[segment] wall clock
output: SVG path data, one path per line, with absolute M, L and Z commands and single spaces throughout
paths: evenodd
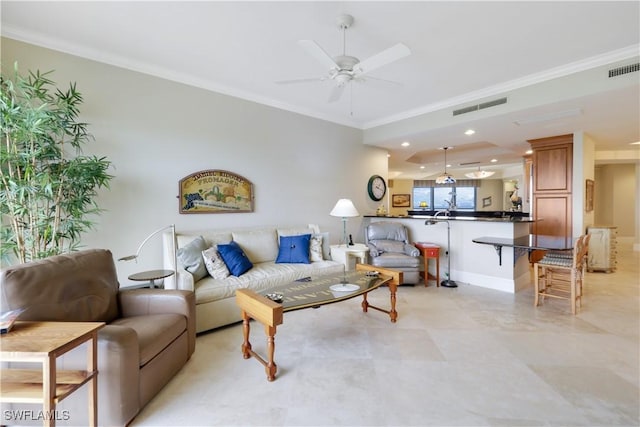
M 369 180 L 367 185 L 368 193 L 370 198 L 375 201 L 379 201 L 383 199 L 384 195 L 386 194 L 387 186 L 384 178 L 378 175 L 372 175 Z

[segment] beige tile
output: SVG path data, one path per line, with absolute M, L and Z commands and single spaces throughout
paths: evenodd
M 640 426 L 640 340 L 640 290 L 638 254 L 630 252 L 630 245 L 619 245 L 619 269 L 614 273 L 587 273 L 583 306 L 576 316 L 571 315 L 566 301 L 548 301 L 534 308 L 532 286 L 513 295 L 462 284 L 457 289 L 403 285 L 398 292 L 398 323 L 390 323 L 388 315 L 372 310 L 363 314 L 359 298 L 323 307 L 287 313 L 276 335 L 277 380 L 268 383 L 263 366 L 254 359 L 244 360 L 240 352 L 243 328 L 238 324 L 198 336 L 195 355 L 173 380 L 136 417 L 130 426 L 326 426 Z M 255 351 L 263 352 L 267 346 L 262 327 L 252 325 L 251 341 Z M 389 294 L 385 287 L 369 294 L 371 303 L 388 308 Z

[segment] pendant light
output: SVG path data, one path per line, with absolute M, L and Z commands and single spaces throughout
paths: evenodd
M 447 146 L 441 148 L 445 151 L 445 167 L 444 172 L 435 179 L 436 184 L 454 184 L 456 181 L 454 177 L 449 174 L 448 174 L 446 170 L 447 164 L 447 159 L 446 154 L 448 149 L 453 148 L 451 147 L 445 147 Z
M 487 178 L 495 174 L 495 171 L 480 170 L 478 166 L 478 170 L 473 172 L 467 173 L 464 175 L 467 177 L 475 179 L 480 179 Z

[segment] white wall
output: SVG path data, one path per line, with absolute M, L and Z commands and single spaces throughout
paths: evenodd
M 638 192 L 637 184 L 636 165 L 632 164 L 609 164 L 596 166 L 595 172 L 595 192 L 594 205 L 595 215 L 594 224 L 599 225 L 617 226 L 618 237 L 624 237 L 635 238 L 638 226 L 637 216 Z
M 111 190 L 101 193 L 98 202 L 106 211 L 97 219 L 97 229 L 83 237 L 83 245 L 111 249 L 115 258 L 134 253 L 139 243 L 152 231 L 173 222 L 179 230 L 270 225 L 294 225 L 314 223 L 331 232 L 333 244 L 341 237 L 342 222 L 328 215 L 338 198 L 351 198 L 362 214 L 374 212 L 377 204 L 367 198 L 366 185 L 371 174 L 387 175 L 387 151 L 363 145 L 361 131 L 227 96 L 7 39 L 2 39 L 2 63 L 5 70 L 16 61 L 24 74 L 28 70 L 56 70 L 52 77 L 63 89 L 72 80 L 86 99 L 80 111 L 96 141 L 88 146 L 84 153 L 105 156 L 113 162 Z M 225 169 L 241 175 L 254 183 L 255 209 L 254 213 L 182 215 L 178 213 L 178 181 L 188 174 L 205 169 Z M 161 267 L 160 237 L 146 246 L 138 264 L 117 263 L 122 284 L 132 272 Z M 358 241 L 362 241 L 362 217 L 348 221 L 348 230 Z

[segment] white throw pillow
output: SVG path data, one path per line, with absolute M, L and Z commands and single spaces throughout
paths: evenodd
M 323 240 L 323 236 L 320 234 L 312 234 L 310 241 L 310 246 L 309 250 L 310 254 L 309 258 L 311 262 L 321 261 L 324 259 L 323 254 L 322 246 Z
M 225 263 L 219 254 L 217 246 L 213 246 L 203 251 L 202 250 L 202 255 L 206 269 L 213 278 L 219 280 L 223 279 L 229 276 L 230 274 L 229 270 Z

